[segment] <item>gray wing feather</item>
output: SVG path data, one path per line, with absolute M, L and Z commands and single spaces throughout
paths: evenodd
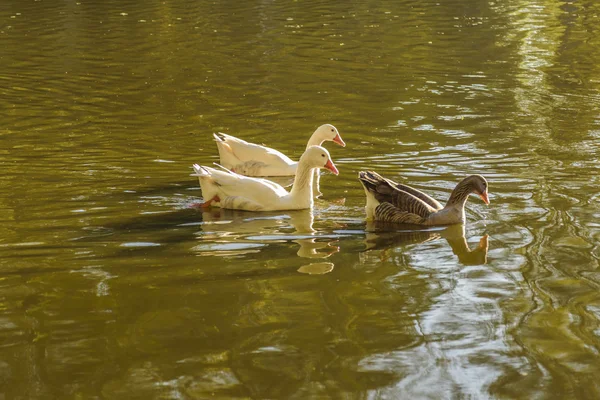
M 444 207 L 439 202 L 428 195 L 418 190 L 407 185 L 397 183 L 390 181 L 394 183 L 396 188 L 402 191 L 409 193 L 418 198 L 427 204 L 431 207 L 436 210 L 440 210 Z
M 421 198 L 424 196 L 429 199 L 433 200 L 423 193 L 415 189 L 405 185 L 400 185 L 372 171 L 360 171 L 359 178 L 367 190 L 369 190 L 380 203 L 389 203 L 395 207 L 400 212 L 405 212 L 425 218 L 439 209 L 434 206 L 436 202 L 433 205 Z M 403 191 L 398 186 L 408 189 Z
M 422 225 L 426 223 L 426 219 L 419 215 L 409 212 L 405 211 L 401 211 L 389 203 L 385 202 L 379 205 L 375 210 L 375 219 L 379 221 L 401 224 L 415 224 Z

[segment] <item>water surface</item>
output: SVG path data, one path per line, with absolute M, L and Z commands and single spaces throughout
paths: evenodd
M 557 398 L 600 398 L 599 164 L 600 130 L 600 4 L 545 0 L 496 2 L 464 1 L 295 2 L 119 1 L 97 2 L 8 1 L 0 5 L 0 189 L 0 393 L 7 398 L 391 398 Z M 211 133 L 220 131 L 273 146 L 297 159 L 313 130 L 323 122 L 336 125 L 348 147 L 328 146 L 341 175 L 324 174 L 314 211 L 254 213 L 189 207 L 203 199 L 190 165 L 218 161 Z M 490 185 L 490 207 L 473 197 L 468 204 L 467 226 L 418 230 L 366 224 L 364 220 L 364 193 L 356 179 L 357 171 L 369 168 L 445 200 L 459 179 L 475 172 L 486 176 Z

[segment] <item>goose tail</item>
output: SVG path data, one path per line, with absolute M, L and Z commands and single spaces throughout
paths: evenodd
M 219 156 L 219 164 L 225 166 L 225 168 L 230 169 L 241 162 L 234 152 L 234 151 L 229 142 L 227 142 L 228 136 L 222 133 L 214 133 L 213 136 L 217 145 Z
M 373 220 L 375 216 L 375 211 L 380 202 L 375 195 L 377 192 L 377 186 L 381 183 L 385 181 L 380 175 L 372 171 L 360 171 L 358 175 L 359 180 L 363 186 L 365 191 L 366 199 L 366 203 L 365 208 L 367 216 L 367 220 Z
M 193 164 L 194 173 L 189 175 L 192 176 L 203 177 L 208 176 L 210 175 L 209 171 L 204 167 L 198 164 Z
M 377 192 L 377 186 L 383 183 L 386 184 L 388 183 L 387 180 L 380 175 L 373 171 L 360 171 L 358 175 L 360 181 L 364 187 L 366 191 L 374 193 Z
M 215 142 L 225 142 L 226 139 L 224 134 L 220 132 L 216 132 L 218 133 L 213 133 L 213 135 Z
M 213 199 L 216 195 L 217 197 L 220 184 L 215 178 L 210 168 L 197 164 L 193 164 L 194 173 L 190 175 L 198 177 L 199 184 L 201 189 L 202 193 L 204 199 Z

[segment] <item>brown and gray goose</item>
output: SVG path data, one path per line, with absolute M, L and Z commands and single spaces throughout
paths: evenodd
M 468 197 L 472 193 L 478 194 L 485 203 L 489 204 L 486 179 L 480 175 L 471 175 L 460 181 L 451 194 L 447 203 L 444 207 L 437 201 L 424 193 L 407 185 L 399 184 L 372 171 L 360 171 L 359 178 L 365 190 L 367 201 L 366 208 L 367 220 L 371 220 L 405 224 L 432 225 L 451 225 L 465 222 L 464 206 Z

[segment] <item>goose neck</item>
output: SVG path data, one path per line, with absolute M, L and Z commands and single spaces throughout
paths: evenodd
M 299 162 L 296 173 L 295 179 L 290 193 L 292 197 L 299 199 L 304 199 L 306 198 L 312 200 L 312 190 L 314 173 L 313 171 L 314 169 L 302 162 Z
M 307 149 L 312 146 L 320 146 L 324 142 L 316 130 L 311 136 L 307 144 L 306 149 Z
M 473 189 L 472 186 L 465 181 L 461 181 L 455 188 L 452 192 L 446 204 L 445 208 L 456 207 L 461 208 L 459 209 L 463 209 L 468 197 L 472 193 Z

